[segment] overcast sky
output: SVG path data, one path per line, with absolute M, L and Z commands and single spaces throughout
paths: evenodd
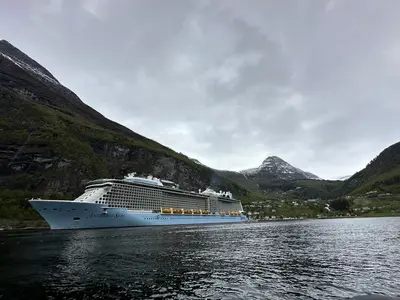
M 106 0 L 34 0 L 26 1 L 0 0 L 0 39 L 4 38 L 46 67 L 58 80 L 78 94 L 83 101 L 108 117 L 144 135 L 215 168 L 237 170 L 258 166 L 266 156 L 275 155 L 302 169 L 326 178 L 352 174 L 362 168 L 386 147 L 400 140 L 400 0 L 358 0 L 238 1 Z

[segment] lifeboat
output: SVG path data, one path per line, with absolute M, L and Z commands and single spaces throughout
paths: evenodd
M 160 211 L 163 213 L 171 213 L 172 211 L 173 210 L 166 208 L 164 208 Z

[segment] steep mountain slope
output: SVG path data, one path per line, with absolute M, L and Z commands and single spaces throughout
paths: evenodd
M 400 141 L 390 146 L 384 150 L 363 169 L 352 176 L 344 182 L 341 188 L 343 194 L 349 193 L 354 194 L 362 194 L 374 190 L 379 192 L 400 193 Z
M 248 191 L 236 183 L 224 177 L 207 167 L 194 162 L 190 159 L 152 140 L 146 138 L 108 119 L 84 103 L 71 91 L 59 83 L 50 72 L 9 43 L 3 40 L 0 44 L 0 185 L 1 189 L 21 190 L 44 197 L 56 197 L 61 198 L 77 196 L 81 192 L 86 181 L 100 177 L 121 177 L 128 172 L 135 171 L 140 174 L 151 174 L 178 182 L 184 188 L 195 190 L 209 186 L 233 192 L 235 196 L 246 196 Z
M 149 140 L 117 123 L 108 119 L 81 101 L 77 95 L 67 88 L 62 85 L 42 66 L 5 40 L 0 40 L 0 84 L 3 90 L 11 91 L 26 99 L 40 103 L 71 116 L 79 116 L 90 122 L 116 132 L 125 134 L 136 139 Z
M 280 158 L 276 156 L 270 156 L 265 159 L 259 167 L 245 170 L 241 171 L 241 173 L 253 179 L 286 180 L 312 179 L 319 179 L 319 177 L 313 174 L 294 167 L 285 161 Z

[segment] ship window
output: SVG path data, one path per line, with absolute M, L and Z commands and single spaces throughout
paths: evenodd
M 73 220 L 80 220 L 80 217 L 74 217 Z

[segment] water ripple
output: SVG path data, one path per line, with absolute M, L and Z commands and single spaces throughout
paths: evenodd
M 378 218 L 279 222 L 233 225 L 203 226 L 93 230 L 57 232 L 14 233 L 0 236 L 0 299 L 7 299 L 227 299 L 342 299 L 358 295 L 374 293 L 391 296 L 400 296 L 400 255 L 398 249 L 400 237 L 400 218 Z

